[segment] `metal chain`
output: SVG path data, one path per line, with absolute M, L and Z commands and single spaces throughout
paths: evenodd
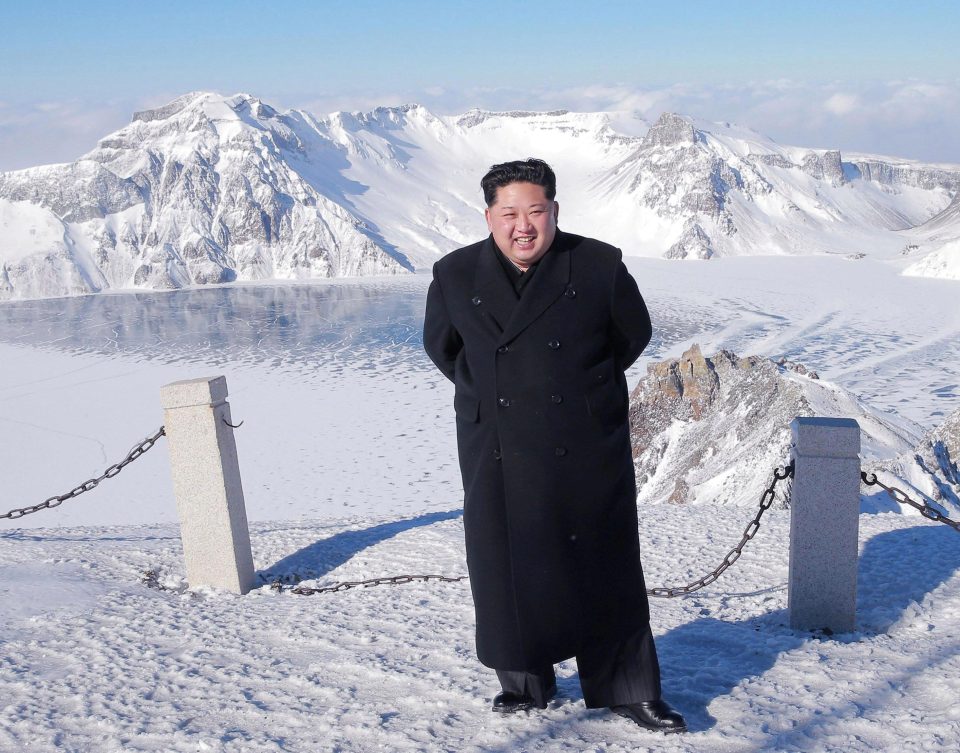
M 368 588 L 383 585 L 396 585 L 419 581 L 425 582 L 432 580 L 443 582 L 456 582 L 464 580 L 469 576 L 450 577 L 441 575 L 399 575 L 397 576 L 383 577 L 359 581 L 346 581 L 323 587 L 313 587 L 297 586 L 287 589 L 291 593 L 299 595 L 309 595 L 339 592 L 359 587 Z M 283 585 L 280 581 L 275 581 L 271 586 L 272 590 L 279 592 L 285 590 Z
M 647 589 L 646 593 L 653 597 L 672 598 L 692 593 L 714 582 L 732 565 L 739 559 L 745 546 L 756 534 L 760 526 L 760 520 L 765 511 L 771 507 L 775 497 L 775 489 L 778 482 L 792 476 L 794 471 L 794 464 L 792 462 L 783 468 L 775 468 L 773 478 L 767 489 L 762 493 L 757 514 L 747 526 L 740 541 L 727 555 L 716 569 L 697 580 L 683 586 Z
M 647 590 L 647 595 L 670 598 L 694 592 L 713 582 L 741 556 L 744 547 L 757 533 L 763 513 L 772 506 L 775 496 L 775 489 L 778 482 L 793 475 L 794 467 L 792 463 L 782 469 L 776 468 L 770 485 L 761 496 L 759 509 L 756 515 L 746 528 L 739 544 L 730 551 L 719 566 L 714 571 L 694 582 L 687 585 L 673 588 L 657 588 Z M 469 576 L 450 577 L 439 575 L 400 575 L 357 581 L 346 581 L 323 587 L 308 587 L 302 586 L 286 587 L 278 580 L 270 585 L 273 590 L 279 592 L 287 592 L 299 595 L 309 595 L 339 592 L 359 587 L 367 588 L 383 585 L 393 585 L 409 583 L 415 581 L 427 581 L 456 582 L 464 580 Z
M 913 500 L 902 490 L 896 487 L 888 486 L 879 480 L 875 474 L 861 471 L 861 478 L 864 484 L 871 486 L 876 485 L 882 488 L 897 502 L 909 505 L 920 511 L 923 516 L 931 520 L 945 524 L 960 532 L 960 521 L 952 520 L 927 503 L 919 503 Z
M 107 468 L 102 475 L 96 478 L 89 479 L 66 493 L 51 497 L 42 502 L 35 505 L 14 509 L 4 514 L 0 514 L 0 519 L 17 519 L 41 510 L 54 508 L 66 501 L 76 497 L 95 488 L 104 480 L 116 476 L 125 467 L 153 447 L 160 437 L 165 435 L 165 429 L 162 425 L 157 432 L 138 443 L 129 451 L 123 460 Z

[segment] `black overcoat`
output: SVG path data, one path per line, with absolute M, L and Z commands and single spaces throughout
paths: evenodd
M 424 348 L 437 367 L 454 383 L 458 450 L 465 494 L 464 517 L 467 561 L 476 612 L 478 658 L 496 669 L 537 670 L 575 655 L 586 642 L 620 640 L 645 627 L 649 617 L 639 551 L 636 491 L 628 424 L 628 394 L 624 372 L 651 339 L 651 326 L 646 306 L 616 247 L 560 231 L 519 299 L 497 257 L 492 237 L 448 254 L 435 264 L 425 312 Z

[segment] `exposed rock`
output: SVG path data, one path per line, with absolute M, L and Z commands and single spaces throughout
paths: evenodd
M 926 189 L 944 188 L 954 193 L 960 190 L 960 174 L 953 170 L 943 169 L 925 165 L 901 164 L 869 159 L 855 159 L 851 164 L 858 170 L 860 178 L 892 186 L 908 186 Z
M 845 181 L 841 161 L 841 153 L 837 150 L 829 150 L 824 152 L 810 152 L 804 159 L 800 168 L 806 173 L 817 179 L 829 181 L 837 186 Z
M 725 349 L 707 358 L 695 344 L 679 358 L 652 364 L 630 396 L 630 426 L 640 503 L 670 502 L 676 504 L 758 505 L 761 492 L 769 485 L 774 468 L 790 462 L 791 422 L 795 417 L 816 415 L 853 417 L 861 424 L 865 456 L 892 456 L 910 446 L 917 436 L 866 409 L 854 396 L 822 380 L 801 364 L 782 359 L 777 363 L 759 356 L 740 357 Z
M 783 155 L 774 153 L 772 154 L 749 154 L 747 157 L 748 160 L 769 166 L 787 169 L 797 168 L 799 166 Z
M 812 379 L 819 379 L 819 376 L 816 371 L 809 369 L 803 364 L 789 360 L 784 357 L 780 357 L 775 363 L 780 367 L 789 370 L 801 375 L 806 376 Z
M 710 238 L 700 225 L 694 222 L 689 222 L 680 238 L 663 254 L 664 258 L 671 259 L 709 259 L 715 254 Z
M 692 124 L 681 116 L 673 113 L 664 112 L 656 122 L 650 128 L 644 138 L 644 146 L 651 146 L 693 145 L 697 139 L 696 131 Z
M 960 407 L 946 418 L 944 422 L 926 434 L 914 448 L 892 461 L 873 464 L 872 470 L 889 472 L 894 478 L 881 479 L 901 487 L 918 502 L 922 498 L 935 504 L 944 512 L 955 518 L 960 517 L 960 437 Z

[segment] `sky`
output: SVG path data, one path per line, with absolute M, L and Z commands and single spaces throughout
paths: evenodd
M 141 3 L 115 2 L 0 2 L 0 171 L 77 159 L 102 137 L 128 123 L 134 111 L 163 104 L 188 91 L 248 92 L 281 109 L 294 107 L 318 114 L 418 102 L 439 114 L 457 114 L 475 107 L 494 110 L 514 109 L 631 110 L 652 121 L 665 110 L 753 127 L 783 144 L 877 153 L 931 162 L 960 162 L 960 52 L 960 4 L 954 0 L 793 2 L 629 2 L 625 1 L 473 2 L 340 0 L 276 3 L 237 1 Z

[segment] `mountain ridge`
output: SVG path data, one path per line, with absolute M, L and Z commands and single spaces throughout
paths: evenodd
M 756 254 L 817 253 L 869 254 L 911 268 L 960 232 L 960 220 L 945 212 L 960 191 L 960 167 L 884 161 L 865 154 L 846 162 L 838 150 L 783 146 L 748 128 L 666 112 L 652 125 L 625 113 L 592 113 L 471 110 L 460 115 L 438 116 L 416 103 L 319 116 L 295 108 L 281 112 L 252 95 L 189 92 L 164 105 L 134 113 L 130 123 L 101 139 L 94 149 L 73 162 L 0 173 L 0 299 L 69 295 L 128 288 L 166 288 L 267 279 L 300 279 L 409 272 L 427 267 L 439 256 L 484 234 L 478 174 L 492 162 L 538 154 L 552 163 L 559 175 L 563 227 L 609 240 L 629 254 L 680 259 Z M 945 215 L 947 228 L 934 238 L 922 226 L 936 215 Z

